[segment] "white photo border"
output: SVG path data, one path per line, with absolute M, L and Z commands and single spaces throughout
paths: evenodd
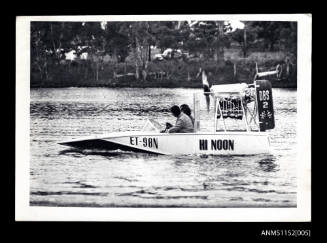
M 16 106 L 15 169 L 15 221 L 144 221 L 211 222 L 311 222 L 311 99 L 312 43 L 312 14 L 235 14 L 229 15 L 149 15 L 67 16 L 16 16 Z M 252 21 L 294 21 L 298 22 L 297 91 L 297 208 L 292 208 L 115 208 L 56 207 L 46 207 L 30 206 L 30 70 L 30 21 L 166 21 L 196 20 L 229 20 Z

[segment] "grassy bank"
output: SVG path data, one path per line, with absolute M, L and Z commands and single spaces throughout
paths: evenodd
M 213 60 L 203 60 L 191 61 L 173 60 L 157 62 L 150 62 L 148 66 L 148 74 L 145 80 L 142 79 L 136 80 L 135 75 L 135 68 L 134 64 L 130 62 L 122 63 L 115 63 L 111 62 L 96 64 L 83 60 L 70 62 L 70 61 L 49 65 L 47 69 L 47 75 L 42 75 L 36 70 L 32 70 L 31 75 L 31 88 L 42 87 L 142 87 L 157 87 L 174 88 L 178 87 L 193 88 L 198 88 L 202 87 L 201 77 L 196 78 L 199 67 L 205 68 L 209 73 L 209 82 L 212 84 L 227 84 L 243 82 L 252 83 L 256 70 L 256 63 L 258 63 L 259 71 L 264 71 L 273 70 L 278 63 L 282 63 L 283 55 L 266 55 L 262 56 L 253 55 L 247 58 L 239 58 L 230 55 L 227 60 L 219 64 Z M 268 79 L 272 82 L 273 87 L 288 88 L 297 88 L 296 73 L 296 67 L 292 66 L 291 75 L 278 81 L 275 76 Z
M 115 82 L 99 80 L 100 81 L 94 82 L 68 83 L 62 83 L 42 84 L 35 84 L 31 85 L 31 88 L 53 88 L 76 87 L 99 87 L 118 88 L 122 88 L 126 87 L 131 88 L 202 88 L 202 83 L 198 80 L 194 80 L 190 82 L 180 81 L 167 80 L 163 80 L 159 82 L 145 81 L 134 83 L 115 83 Z M 271 81 L 274 88 L 297 88 L 296 83 L 287 82 L 279 81 Z M 237 82 L 231 82 L 228 84 L 235 83 L 239 83 Z

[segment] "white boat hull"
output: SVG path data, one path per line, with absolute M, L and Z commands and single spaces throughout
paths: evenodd
M 150 132 L 121 132 L 100 136 L 77 139 L 59 143 L 59 144 L 64 145 L 81 148 L 90 149 L 124 150 L 138 152 L 144 152 L 168 155 L 175 154 L 197 154 L 230 155 L 249 155 L 254 154 L 269 153 L 269 139 L 267 133 L 263 132 L 228 132 L 206 133 L 177 133 L 173 134 Z

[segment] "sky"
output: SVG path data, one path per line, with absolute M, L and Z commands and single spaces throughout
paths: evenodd
M 232 25 L 230 26 L 234 29 L 231 31 L 235 31 L 237 29 L 243 29 L 244 27 L 244 23 L 240 21 L 234 20 L 230 20 L 232 21 L 227 21 Z
M 237 29 L 243 29 L 244 27 L 244 23 L 240 21 L 236 20 L 231 20 L 229 21 L 225 21 L 226 24 L 226 22 L 230 23 L 230 24 L 232 28 L 231 32 L 235 31 Z M 198 22 L 200 21 L 188 21 L 188 24 L 191 26 L 197 23 Z

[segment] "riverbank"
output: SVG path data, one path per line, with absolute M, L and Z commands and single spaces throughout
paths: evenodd
M 31 85 L 31 88 L 55 88 L 78 87 L 97 87 L 120 88 L 202 88 L 202 82 L 182 81 L 178 82 L 169 80 L 167 81 L 165 80 L 161 82 L 156 82 L 146 81 L 131 83 L 121 83 L 102 81 L 95 82 L 75 83 L 69 83 L 55 82 L 50 84 L 48 83 L 44 84 L 40 83 Z M 292 82 L 282 81 L 272 81 L 272 88 L 297 88 L 297 84 Z M 240 83 L 238 82 L 231 82 L 228 84 L 236 83 Z M 227 84 L 226 82 L 222 84 Z M 243 82 L 250 83 L 245 81 Z
M 213 85 L 239 83 L 243 82 L 251 84 L 256 73 L 256 65 L 259 69 L 259 72 L 275 70 L 277 65 L 282 65 L 283 70 L 280 81 L 275 75 L 266 78 L 271 81 L 273 87 L 278 88 L 297 88 L 296 73 L 296 65 L 287 67 L 281 60 L 264 59 L 258 60 L 253 60 L 239 59 L 237 60 L 228 60 L 218 63 L 212 60 L 192 61 L 186 61 L 176 60 L 157 62 L 148 62 L 146 77 L 141 72 L 138 79 L 136 79 L 135 72 L 135 67 L 133 63 L 103 63 L 95 68 L 89 61 L 69 62 L 65 62 L 58 64 L 52 64 L 48 66 L 46 75 L 42 75 L 36 70 L 31 70 L 31 88 L 83 87 L 115 87 L 160 88 L 202 88 L 202 83 L 201 77 L 197 76 L 198 71 L 200 66 L 207 71 L 209 83 Z

